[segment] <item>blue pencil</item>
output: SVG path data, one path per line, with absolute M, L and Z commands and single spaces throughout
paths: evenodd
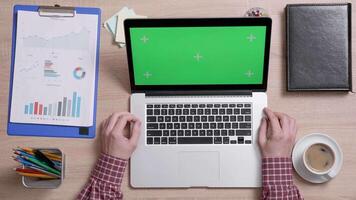
M 36 157 L 32 155 L 27 153 L 27 152 L 20 150 L 15 150 L 14 154 L 15 152 L 15 154 L 19 154 L 23 156 L 34 158 Z
M 25 166 L 37 167 L 42 169 L 45 170 L 47 169 L 42 168 L 44 167 L 38 166 L 35 164 L 24 159 L 19 156 L 18 156 L 15 158 L 14 159 L 19 162 Z
M 23 159 L 19 156 L 13 158 L 15 159 L 13 160 L 17 161 L 26 166 L 35 166 L 35 165 Z

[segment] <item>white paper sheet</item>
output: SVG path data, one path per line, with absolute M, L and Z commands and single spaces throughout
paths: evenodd
M 125 47 L 125 45 L 124 24 L 123 23 L 125 19 L 132 18 L 147 18 L 147 16 L 137 15 L 133 9 L 130 9 L 126 6 L 112 16 L 107 20 L 104 22 L 104 26 L 108 32 L 109 31 L 113 36 L 114 40 L 120 48 Z
M 76 126 L 89 126 L 93 125 L 95 81 L 95 74 L 97 47 L 97 29 L 98 19 L 96 15 L 76 14 L 75 17 L 40 17 L 37 12 L 22 11 L 18 11 L 15 60 L 10 122 L 63 125 Z

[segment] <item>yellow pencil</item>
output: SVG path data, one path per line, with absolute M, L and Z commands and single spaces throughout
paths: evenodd
M 33 153 L 33 149 L 31 148 L 26 147 L 20 148 L 22 147 L 17 147 L 29 153 Z
M 45 156 L 52 160 L 59 161 L 63 160 L 62 159 L 61 157 L 55 157 L 51 155 L 44 153 L 43 153 Z
M 61 156 L 47 151 L 46 150 L 42 150 L 41 152 L 46 155 L 53 157 L 59 158 L 60 160 Z

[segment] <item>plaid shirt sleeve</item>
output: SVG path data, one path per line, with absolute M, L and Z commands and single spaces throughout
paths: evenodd
M 77 197 L 78 200 L 102 200 L 107 199 L 114 200 L 120 200 L 124 197 L 120 189 L 121 183 L 123 178 L 126 166 L 128 161 L 118 158 L 102 153 L 99 158 L 96 165 L 91 174 L 91 177 Z
M 264 200 L 302 200 L 303 198 L 300 193 L 297 187 L 293 184 L 292 169 L 292 163 L 291 158 L 263 158 L 262 163 L 262 184 L 263 190 L 261 199 Z

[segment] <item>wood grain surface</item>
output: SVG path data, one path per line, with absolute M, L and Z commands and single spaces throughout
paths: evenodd
M 286 92 L 285 31 L 285 16 L 284 9 L 287 3 L 318 3 L 318 1 L 246 0 L 150 0 L 132 0 L 128 1 L 114 0 L 77 0 L 59 1 L 49 0 L 13 1 L 0 0 L 0 7 L 0 170 L 0 199 L 18 199 L 37 200 L 42 199 L 51 200 L 74 199 L 87 180 L 89 174 L 97 158 L 99 150 L 99 137 L 92 140 L 88 139 L 73 139 L 7 136 L 6 130 L 7 120 L 12 30 L 12 9 L 15 4 L 24 4 L 47 5 L 59 4 L 69 6 L 81 6 L 98 7 L 102 9 L 102 21 L 104 21 L 124 6 L 132 8 L 139 14 L 157 18 L 178 17 L 241 17 L 249 8 L 258 6 L 265 8 L 273 19 L 268 88 L 268 105 L 273 109 L 287 113 L 297 119 L 299 129 L 298 138 L 304 135 L 316 132 L 326 133 L 335 139 L 341 145 L 344 155 L 344 165 L 339 175 L 330 182 L 323 184 L 310 184 L 303 180 L 295 174 L 295 183 L 300 189 L 305 198 L 309 200 L 337 200 L 356 199 L 356 95 L 352 93 L 336 92 Z M 130 93 L 126 53 L 125 48 L 120 49 L 114 44 L 111 36 L 105 29 L 101 27 L 100 69 L 97 104 L 98 106 L 97 121 L 100 122 L 114 111 L 127 111 Z M 51 190 L 27 189 L 22 186 L 20 178 L 12 170 L 17 164 L 11 159 L 12 149 L 17 146 L 57 147 L 63 150 L 66 155 L 66 178 L 60 188 Z M 129 174 L 127 169 L 122 186 L 125 199 L 149 199 L 153 200 L 164 199 L 172 200 L 185 199 L 195 200 L 236 199 L 259 199 L 261 189 L 208 189 L 204 188 L 182 189 L 134 189 L 130 187 L 128 179 Z M 352 46 L 356 47 L 356 32 L 354 28 Z M 356 21 L 355 14 L 353 11 L 353 27 Z M 355 47 L 352 56 L 356 61 Z M 322 2 L 343 2 L 326 0 Z M 356 79 L 355 72 L 352 78 Z

